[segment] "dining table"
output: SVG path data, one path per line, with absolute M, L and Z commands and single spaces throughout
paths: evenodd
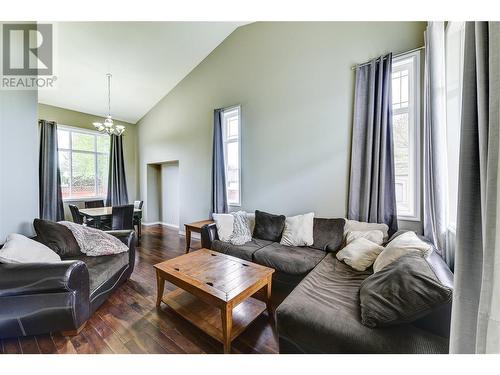
M 107 218 L 111 218 L 112 214 L 112 207 L 99 207 L 97 208 L 88 208 L 79 210 L 81 214 L 88 218 L 93 219 L 95 228 L 100 228 L 103 220 Z M 142 219 L 142 209 L 134 208 L 134 218 Z

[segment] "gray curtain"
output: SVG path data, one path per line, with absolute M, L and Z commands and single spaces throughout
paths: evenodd
M 445 60 L 445 37 L 444 22 L 429 22 L 425 34 L 425 63 L 424 96 L 423 148 L 423 222 L 424 236 L 433 243 L 441 254 L 446 255 L 447 223 L 447 201 L 448 197 L 447 168 L 446 135 L 446 83 Z
M 212 189 L 211 210 L 210 214 L 215 213 L 228 213 L 228 208 L 226 186 L 223 139 L 222 119 L 223 109 L 215 109 L 214 112 L 213 148 L 212 175 Z
M 356 72 L 355 98 L 352 142 L 348 218 L 365 222 L 386 223 L 389 227 L 389 233 L 397 232 L 397 220 L 394 169 L 394 154 L 393 143 L 391 85 L 392 53 L 373 60 L 369 64 L 357 67 Z
M 60 172 L 58 162 L 58 148 L 57 125 L 55 122 L 39 120 L 40 145 L 39 150 L 39 215 L 41 219 L 56 221 L 64 220 L 64 213 L 61 186 Z
M 450 348 L 450 353 L 500 353 L 500 234 L 498 228 L 498 168 L 499 164 L 500 84 L 500 22 L 467 22 L 465 30 L 465 49 L 463 80 L 459 180 L 455 262 L 455 288 L 453 300 Z
M 108 179 L 107 206 L 116 206 L 129 204 L 124 162 L 122 136 L 111 135 L 110 144 L 110 149 L 109 172 Z

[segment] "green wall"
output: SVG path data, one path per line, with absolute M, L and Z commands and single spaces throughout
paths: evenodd
M 391 51 L 396 53 L 422 46 L 425 22 L 258 22 L 241 27 L 234 32 L 138 122 L 140 185 L 143 199 L 147 200 L 147 164 L 179 160 L 180 224 L 209 217 L 211 182 L 213 109 L 240 104 L 242 117 L 242 209 L 249 211 L 257 209 L 290 215 L 312 211 L 318 216 L 345 217 L 347 205 L 354 85 L 353 65 Z
M 137 145 L 137 129 L 136 125 L 117 120 L 116 123 L 123 124 L 126 128 L 123 138 L 124 155 L 126 175 L 129 198 L 131 202 L 138 198 L 138 166 L 137 162 L 138 158 Z M 52 106 L 40 103 L 38 106 L 38 118 L 57 122 L 58 124 L 93 130 L 95 129 L 92 123 L 98 121 L 103 121 L 103 117 Z

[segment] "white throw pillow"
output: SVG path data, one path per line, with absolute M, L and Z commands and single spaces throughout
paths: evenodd
M 250 232 L 253 236 L 253 232 L 255 227 L 255 213 L 246 213 L 247 219 L 248 224 Z
M 212 217 L 215 222 L 217 228 L 217 232 L 219 239 L 224 242 L 229 242 L 231 236 L 233 232 L 234 218 L 233 214 L 222 214 L 212 213 Z
M 417 235 L 411 230 L 400 235 L 387 244 L 387 245 L 383 251 L 378 257 L 373 265 L 374 273 L 378 272 L 396 260 L 405 255 L 412 252 L 418 252 L 424 256 L 428 256 L 432 250 L 432 246 L 429 244 L 419 239 Z
M 379 230 L 383 232 L 384 241 L 388 239 L 388 232 L 389 228 L 386 224 L 374 223 L 358 222 L 360 221 L 346 219 L 346 223 L 344 229 L 344 235 L 347 235 L 348 232 L 357 231 L 364 231 Z
M 379 255 L 385 248 L 363 237 L 355 239 L 336 254 L 337 259 L 344 262 L 355 270 L 364 271 L 373 264 Z
M 48 247 L 38 242 L 28 238 L 22 235 L 13 233 L 8 236 L 2 249 L 0 249 L 0 262 L 5 263 L 51 263 L 60 262 L 61 260 L 60 256 Z
M 280 243 L 286 246 L 310 246 L 314 243 L 313 235 L 314 213 L 307 213 L 307 214 L 290 217 L 286 217 L 285 225 Z
M 384 236 L 382 231 L 378 230 L 371 230 L 369 231 L 351 231 L 347 233 L 346 240 L 346 244 L 350 244 L 353 241 L 359 238 L 365 238 L 370 241 L 377 244 L 377 245 L 381 245 L 384 241 Z

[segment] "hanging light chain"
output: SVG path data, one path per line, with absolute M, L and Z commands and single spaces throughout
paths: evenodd
M 111 117 L 111 79 L 112 75 L 109 73 L 107 74 L 108 82 L 108 116 Z

